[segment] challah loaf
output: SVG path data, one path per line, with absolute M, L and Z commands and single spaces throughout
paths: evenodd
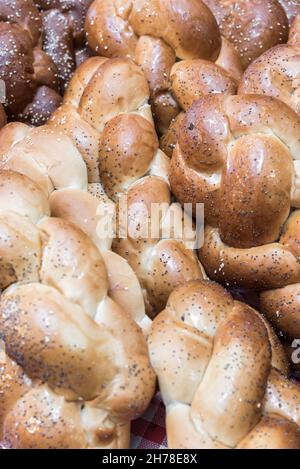
M 300 120 L 292 109 L 274 98 L 251 95 L 239 96 L 208 96 L 197 101 L 189 108 L 182 122 L 178 142 L 173 154 L 170 175 L 171 186 L 174 194 L 181 203 L 205 203 L 206 224 L 203 248 L 200 249 L 200 258 L 209 276 L 214 279 L 239 287 L 263 289 L 285 286 L 300 281 L 300 268 L 299 259 L 295 251 L 284 241 L 277 243 L 280 237 L 282 225 L 287 221 L 291 207 L 300 207 L 298 172 Z
M 287 379 L 288 371 L 285 355 L 277 338 L 268 324 L 255 310 L 244 304 L 233 300 L 229 293 L 217 284 L 207 281 L 194 281 L 178 288 L 171 294 L 165 310 L 157 316 L 153 323 L 149 338 L 150 359 L 158 377 L 160 388 L 167 412 L 166 423 L 169 448 L 224 449 L 228 448 L 251 449 L 300 449 L 300 388 Z
M 211 9 L 218 23 L 222 36 L 228 39 L 239 52 L 245 70 L 251 62 L 264 52 L 277 44 L 286 42 L 288 35 L 288 21 L 284 10 L 278 0 L 202 0 Z M 288 3 L 283 1 L 282 3 Z
M 87 40 L 92 50 L 99 55 L 107 57 L 128 57 L 136 61 L 142 68 L 147 78 L 151 93 L 151 103 L 155 121 L 159 133 L 165 133 L 173 119 L 180 111 L 180 102 L 173 93 L 170 78 L 172 67 L 178 59 L 185 60 L 199 59 L 215 61 L 229 72 L 235 78 L 239 78 L 242 73 L 242 69 L 238 55 L 232 45 L 225 39 L 221 47 L 221 39 L 218 27 L 213 15 L 201 0 L 151 1 L 140 0 L 132 2 L 122 1 L 117 3 L 112 0 L 94 0 L 87 13 L 86 26 Z M 196 75 L 201 79 L 201 67 Z
M 104 221 L 97 212 L 101 203 L 111 206 L 126 194 L 133 194 L 141 204 L 144 196 L 148 208 L 152 202 L 165 204 L 157 237 L 143 237 L 114 240 L 114 250 L 123 254 L 138 275 L 144 294 L 148 314 L 153 315 L 163 308 L 169 294 L 175 286 L 187 279 L 203 278 L 204 272 L 193 250 L 187 249 L 182 240 L 160 239 L 162 227 L 167 228 L 170 213 L 174 210 L 180 215 L 182 210 L 172 204 L 167 178 L 169 160 L 159 149 L 148 102 L 149 92 L 145 77 L 138 67 L 128 60 L 120 59 L 104 59 L 96 57 L 88 60 L 78 68 L 65 95 L 65 103 L 54 115 L 48 125 L 37 129 L 29 129 L 22 124 L 10 124 L 0 132 L 1 168 L 20 172 L 32 178 L 44 191 L 50 201 L 52 215 L 71 221 L 84 230 L 101 251 L 109 249 L 112 239 L 100 237 L 97 229 Z M 140 323 L 147 325 L 141 293 L 136 284 L 135 289 L 136 298 L 128 297 L 119 286 L 114 289 L 114 295 L 122 296 L 118 301 L 127 302 L 134 317 L 139 317 Z M 123 279 L 118 270 L 110 269 L 113 284 L 121 286 L 134 276 L 128 264 L 124 260 L 124 267 L 130 271 Z M 145 215 L 143 210 L 138 217 Z M 159 289 L 157 296 L 154 289 Z
M 240 83 L 238 94 L 248 94 L 246 93 L 263 94 L 273 96 L 281 100 L 290 106 L 300 115 L 299 75 L 300 71 L 300 15 L 294 21 L 291 28 L 289 40 L 286 45 L 281 44 L 274 47 L 267 51 L 251 64 L 245 72 Z
M 300 240 L 300 221 L 298 209 L 290 215 L 291 208 L 299 208 L 299 148 L 300 120 L 291 108 L 275 99 L 264 96 L 241 95 L 225 97 L 216 96 L 203 98 L 192 105 L 181 122 L 179 140 L 172 157 L 170 177 L 172 190 L 180 202 L 205 203 L 206 224 L 203 245 L 199 252 L 199 257 L 209 277 L 230 286 L 265 291 L 261 295 L 261 309 L 276 327 L 291 340 L 297 338 L 300 330 L 298 308 L 300 277 L 300 253 L 298 247 Z
M 0 338 L 4 341 L 5 349 L 0 352 L 1 367 L 0 384 L 0 438 L 7 448 L 126 448 L 129 444 L 130 421 L 145 410 L 154 391 L 155 379 L 149 362 L 146 344 L 141 330 L 135 323 L 128 312 L 122 309 L 110 296 L 110 281 L 105 259 L 87 235 L 75 226 L 65 220 L 49 217 L 50 205 L 43 190 L 24 174 L 2 170 L 0 174 L 0 265 L 2 294 L 0 301 Z M 122 263 L 113 267 L 122 268 Z

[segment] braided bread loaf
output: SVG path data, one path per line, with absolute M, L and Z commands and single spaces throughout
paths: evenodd
M 150 359 L 158 376 L 161 393 L 167 409 L 166 421 L 168 444 L 170 448 L 223 448 L 255 448 L 300 449 L 300 388 L 287 379 L 288 370 L 285 355 L 277 338 L 268 324 L 255 310 L 244 304 L 233 300 L 229 293 L 217 284 L 207 281 L 194 281 L 178 288 L 171 294 L 165 310 L 157 316 L 153 323 L 149 338 Z
M 284 286 L 299 281 L 300 267 L 297 253 L 286 242 L 276 243 L 280 236 L 282 226 L 287 220 L 291 207 L 299 207 L 299 149 L 300 120 L 291 108 L 273 98 L 253 95 L 239 96 L 211 96 L 198 100 L 190 107 L 183 120 L 177 145 L 174 151 L 171 164 L 170 179 L 172 189 L 179 202 L 204 202 L 207 224 L 205 229 L 204 244 L 200 251 L 200 258 L 209 276 L 214 279 L 240 287 L 262 289 Z
M 290 106 L 300 115 L 299 75 L 300 71 L 300 15 L 294 21 L 291 28 L 289 40 L 287 44 L 274 47 L 263 54 L 247 68 L 243 76 L 239 88 L 239 94 L 263 94 L 276 97 Z
M 284 10 L 278 0 L 203 0 L 206 5 L 211 9 L 217 21 L 222 35 L 230 41 L 238 51 L 240 55 L 244 69 L 254 60 L 265 51 L 277 44 L 286 42 L 288 35 L 288 21 Z M 282 3 L 288 3 L 283 1 Z
M 206 223 L 204 243 L 199 252 L 200 259 L 210 277 L 231 286 L 267 291 L 261 294 L 261 309 L 278 329 L 292 339 L 297 338 L 300 331 L 299 301 L 300 263 L 300 223 L 299 210 L 290 215 L 290 208 L 300 208 L 299 189 L 299 149 L 300 120 L 291 108 L 273 98 L 251 95 L 225 97 L 207 97 L 194 103 L 187 112 L 182 122 L 178 143 L 172 157 L 170 179 L 173 192 L 180 202 L 205 202 Z
M 232 45 L 225 39 L 221 47 L 221 39 L 217 24 L 211 12 L 201 0 L 151 1 L 140 0 L 134 1 L 94 0 L 87 13 L 86 26 L 87 40 L 92 50 L 99 55 L 107 57 L 128 57 L 136 61 L 142 68 L 147 78 L 151 93 L 151 103 L 155 121 L 159 133 L 165 133 L 172 120 L 179 113 L 181 104 L 172 91 L 172 84 L 170 80 L 171 70 L 177 59 L 191 60 L 198 59 L 214 61 L 227 70 L 235 77 L 239 78 L 242 71 L 238 55 Z
M 130 421 L 145 410 L 154 391 L 155 379 L 149 363 L 146 343 L 141 330 L 135 323 L 130 314 L 120 307 L 110 296 L 110 282 L 107 261 L 87 235 L 70 222 L 57 218 L 51 218 L 49 201 L 41 187 L 23 174 L 2 170 L 0 174 L 0 254 L 1 289 L 0 310 L 0 338 L 4 341 L 5 349 L 0 351 L 0 437 L 5 447 L 22 448 L 124 448 L 129 447 Z M 126 276 L 127 271 L 113 258 L 113 269 L 118 269 L 118 275 Z M 127 282 L 127 295 L 131 296 L 131 284 Z
M 172 203 L 167 177 L 169 160 L 159 149 L 148 100 L 149 92 L 147 82 L 139 67 L 125 59 L 106 59 L 95 57 L 88 60 L 78 68 L 65 95 L 64 104 L 53 116 L 48 125 L 33 130 L 21 124 L 11 124 L 3 129 L 0 135 L 0 155 L 2 168 L 17 171 L 30 177 L 41 187 L 49 198 L 52 215 L 66 219 L 80 227 L 102 251 L 109 249 L 113 235 L 108 242 L 107 235 L 103 241 L 96 228 L 103 223 L 101 212 L 97 213 L 100 203 L 117 203 L 121 197 L 128 196 L 128 213 L 135 198 L 147 208 L 153 203 L 164 203 L 156 237 L 130 236 L 120 240 L 114 239 L 114 250 L 124 256 L 137 274 L 142 287 L 148 314 L 153 315 L 163 308 L 172 289 L 186 279 L 202 278 L 204 273 L 195 253 L 186 247 L 182 239 L 161 239 L 163 231 L 171 221 L 170 213 L 174 210 L 182 217 L 182 210 Z M 128 308 L 143 327 L 147 328 L 142 292 L 133 280 L 136 297 L 123 294 L 117 302 Z M 128 264 L 123 261 L 129 272 L 123 281 L 117 270 L 111 269 L 112 281 L 117 285 L 134 276 Z M 144 221 L 145 212 L 142 206 L 136 217 Z M 113 295 L 121 295 L 122 290 L 116 287 Z

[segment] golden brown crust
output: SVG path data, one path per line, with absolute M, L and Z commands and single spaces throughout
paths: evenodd
M 31 385 L 31 381 L 25 374 L 21 367 L 20 367 L 12 360 L 6 355 L 5 351 L 1 347 L 0 354 L 0 387 L 1 391 L 0 396 L 0 400 L 1 404 L 0 409 L 0 429 L 2 429 L 5 417 L 7 413 L 17 400 L 29 391 Z
M 150 100 L 154 119 L 157 127 L 158 133 L 163 134 L 167 130 L 172 119 L 175 118 L 179 111 L 179 106 L 170 89 L 170 74 L 172 67 L 175 63 L 176 59 L 176 55 L 174 50 L 160 38 L 156 38 L 149 36 L 141 36 L 138 41 L 135 51 L 135 60 L 141 67 L 148 81 L 150 90 Z
M 283 418 L 273 417 L 263 417 L 257 426 L 238 444 L 237 449 L 299 449 L 300 445 L 300 434 L 299 427 L 295 424 Z
M 191 104 L 202 96 L 213 94 L 218 94 L 231 95 L 236 94 L 237 85 L 234 79 L 223 69 L 212 62 L 198 59 L 196 60 L 183 60 L 175 64 L 172 68 L 170 77 L 171 81 L 172 91 L 183 110 L 186 111 Z
M 151 0 L 151 9 L 149 14 L 149 2 L 142 0 L 138 0 L 134 2 L 120 2 L 117 6 L 113 0 L 95 0 L 88 10 L 86 24 L 87 36 L 90 47 L 100 55 L 110 57 L 129 57 L 133 59 L 138 36 L 151 36 L 162 39 L 175 50 L 177 57 L 187 59 L 201 57 L 205 59 L 216 57 L 220 46 L 220 38 L 216 22 L 209 10 L 201 1 L 180 1 L 171 2 L 167 0 L 160 1 Z
M 272 243 L 246 249 L 240 249 L 226 245 L 222 241 L 218 229 L 208 225 L 205 227 L 204 240 L 204 244 L 199 253 L 199 257 L 207 272 L 209 277 L 226 284 L 259 290 L 271 288 L 277 288 L 297 282 L 299 282 L 300 270 L 299 258 L 286 246 L 280 243 Z
M 234 46 L 229 40 L 222 36 L 222 44 L 220 53 L 215 63 L 219 66 L 223 68 L 231 77 L 237 81 L 239 81 L 243 74 L 243 68 L 241 58 L 238 51 L 236 50 Z
M 144 118 L 138 115 L 130 114 L 120 114 L 108 122 L 105 126 L 101 136 L 99 158 L 100 178 L 106 193 L 111 199 L 116 200 L 121 193 L 125 191 L 132 183 L 146 174 L 158 148 L 158 140 L 153 125 Z
M 192 249 L 186 247 L 183 240 L 172 239 L 172 231 L 165 230 L 167 239 L 163 239 L 164 221 L 168 219 L 174 208 L 170 203 L 171 195 L 167 183 L 160 178 L 154 177 L 146 177 L 131 186 L 126 194 L 126 209 L 125 218 L 127 222 L 127 228 L 128 236 L 113 240 L 113 249 L 128 261 L 137 275 L 145 292 L 146 309 L 149 316 L 154 317 L 164 306 L 171 291 L 178 285 L 188 280 L 203 278 L 205 274 Z M 155 217 L 151 223 L 151 205 L 161 204 L 161 213 L 158 221 Z M 123 203 L 121 197 L 120 202 L 121 208 Z M 178 212 L 181 216 L 181 208 Z
M 102 132 L 104 126 L 108 121 L 122 112 L 131 112 L 138 111 L 142 106 L 146 104 L 149 96 L 149 91 L 147 83 L 141 70 L 132 62 L 120 59 L 111 59 L 113 60 L 103 62 L 86 85 L 79 104 L 79 112 L 82 118 L 99 132 Z
M 193 102 L 202 97 L 215 94 L 230 95 L 236 94 L 237 88 L 237 82 L 233 74 L 215 63 L 199 59 L 192 60 L 183 60 L 174 64 L 170 72 L 170 86 L 173 98 L 181 109 L 186 112 Z M 182 112 L 178 114 L 178 109 L 175 117 L 169 121 L 169 126 L 160 133 L 164 133 L 161 138 L 161 148 L 171 157 L 179 136 L 179 126 L 185 114 Z
M 248 67 L 243 76 L 240 83 L 238 93 L 243 94 L 251 93 L 258 94 L 263 94 L 276 97 L 287 104 L 300 114 L 299 90 L 298 80 L 299 72 L 300 37 L 299 39 L 300 25 L 299 26 L 300 16 L 295 18 L 290 31 L 289 40 L 287 44 L 274 47 L 264 53 Z
M 161 136 L 160 141 L 160 147 L 163 152 L 170 158 L 171 158 L 178 139 L 179 132 L 182 120 L 183 120 L 184 116 L 184 112 L 180 112 L 172 121 L 169 127 L 165 133 Z
M 210 281 L 193 281 L 178 288 L 171 294 L 165 310 L 154 319 L 148 341 L 151 361 L 158 376 L 160 388 L 167 412 L 166 424 L 169 447 L 186 449 L 223 448 L 300 448 L 299 427 L 300 417 L 298 403 L 300 396 L 300 389 L 286 378 L 287 362 L 282 346 L 273 342 L 274 333 L 259 313 L 242 303 L 235 301 L 225 289 Z
M 222 92 L 224 86 L 227 93 L 235 94 L 236 86 L 235 80 L 239 80 L 243 72 L 239 55 L 230 42 L 223 38 L 221 48 L 221 37 L 214 17 L 203 1 L 196 0 L 172 1 L 145 0 L 116 2 L 113 0 L 95 0 L 89 9 L 86 22 L 87 38 L 90 46 L 97 54 L 107 57 L 128 57 L 135 60 L 142 68 L 149 84 L 152 110 L 157 130 L 161 135 L 166 133 L 172 121 L 180 111 L 181 106 L 184 110 L 188 105 L 185 99 L 185 106 L 177 94 L 178 86 L 172 84 L 172 66 L 177 67 L 176 61 L 182 60 L 186 63 L 180 67 L 183 73 L 186 65 L 187 69 L 181 81 L 188 92 L 190 101 L 200 95 L 212 92 Z M 204 64 L 198 63 L 198 59 L 213 62 L 217 59 L 217 64 L 222 67 L 222 71 L 212 66 L 207 70 L 208 63 Z M 209 81 L 214 82 L 209 86 Z M 195 60 L 195 64 L 190 63 Z
M 286 42 L 288 34 L 288 21 L 284 10 L 277 0 L 256 0 L 249 2 L 246 0 L 231 1 L 223 0 L 204 0 L 204 2 L 211 10 L 215 16 L 220 28 L 221 34 L 231 41 L 240 54 L 244 69 L 254 60 L 265 51 L 277 44 Z
M 85 436 L 80 424 L 80 409 L 79 405 L 72 402 L 67 402 L 62 396 L 58 396 L 46 387 L 41 387 L 36 389 L 32 389 L 18 400 L 7 415 L 4 424 L 4 433 L 3 442 L 5 447 L 17 449 L 82 449 L 86 448 Z M 18 424 L 18 431 L 13 431 Z
M 268 290 L 261 293 L 260 298 L 261 309 L 271 323 L 282 333 L 286 335 L 292 340 L 299 337 L 300 331 L 299 299 L 300 285 L 300 276 L 292 282 L 287 282 L 273 287 L 281 287 L 280 288 Z M 299 265 L 300 253 L 300 211 L 297 210 L 293 212 L 285 226 L 280 241 L 284 247 L 286 247 L 295 258 Z
M 260 300 L 261 309 L 271 323 L 280 331 L 288 335 L 291 339 L 298 338 L 300 334 L 299 297 L 300 287 L 299 282 L 295 284 L 289 285 L 279 289 L 266 291 L 261 293 Z

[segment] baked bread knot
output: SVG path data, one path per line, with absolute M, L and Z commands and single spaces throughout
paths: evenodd
M 251 62 L 257 58 L 264 52 L 277 44 L 286 42 L 288 38 L 288 20 L 284 10 L 279 1 L 275 0 L 203 0 L 206 5 L 211 9 L 218 23 L 222 36 L 229 40 L 240 54 L 241 60 L 245 70 Z
M 229 293 L 219 285 L 209 281 L 194 281 L 178 288 L 171 294 L 166 307 L 154 320 L 148 341 L 151 362 L 158 376 L 160 388 L 167 412 L 166 421 L 168 444 L 169 448 L 196 449 L 224 449 L 228 448 L 249 449 L 300 449 L 300 388 L 288 379 L 288 369 L 283 349 L 272 329 L 259 313 L 250 307 L 233 299 Z
M 299 149 L 300 119 L 292 109 L 283 103 L 271 97 L 249 95 L 238 96 L 209 96 L 196 101 L 188 110 L 181 124 L 178 142 L 173 153 L 170 174 L 170 180 L 173 193 L 181 203 L 205 203 L 206 222 L 204 244 L 199 253 L 200 259 L 210 277 L 233 286 L 261 289 L 280 287 L 300 281 L 300 263 L 295 251 L 280 240 L 282 226 L 287 222 L 291 207 L 300 207 L 299 176 Z
M 275 46 L 263 54 L 247 68 L 240 82 L 238 93 L 243 94 L 251 93 L 269 95 L 277 98 L 284 102 L 294 109 L 300 115 L 300 88 L 299 84 L 300 64 L 300 15 L 298 15 L 292 24 L 288 43 Z M 299 14 L 300 12 L 300 2 L 299 4 Z
M 86 33 L 89 46 L 98 55 L 108 57 L 126 57 L 136 61 L 142 68 L 147 78 L 150 87 L 152 107 L 157 128 L 160 133 L 165 133 L 171 121 L 178 113 L 180 109 L 179 105 L 171 91 L 169 81 L 171 68 L 177 60 L 201 59 L 215 61 L 218 57 L 221 46 L 221 37 L 215 18 L 207 6 L 200 0 L 178 0 L 174 1 L 166 0 L 161 1 L 155 0 L 118 1 L 112 0 L 94 0 L 88 11 L 86 21 Z M 224 52 L 224 59 L 229 56 Z
M 51 210 L 49 202 L 42 188 L 25 175 L 11 171 L 0 171 L 0 265 L 2 294 L 0 301 L 0 337 L 4 345 L 0 352 L 0 408 L 0 438 L 6 448 L 129 448 L 130 420 L 141 414 L 147 407 L 154 391 L 155 379 L 149 360 L 146 343 L 142 331 L 128 312 L 116 303 L 110 293 L 110 280 L 105 258 L 87 235 L 73 224 L 63 219 L 49 217 Z

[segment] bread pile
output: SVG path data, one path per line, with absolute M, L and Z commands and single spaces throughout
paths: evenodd
M 166 428 L 169 448 L 253 448 L 300 449 L 300 387 L 291 379 L 291 342 L 300 335 L 300 124 L 298 90 L 300 3 L 296 0 L 185 0 L 115 1 L 111 0 L 25 1 L 0 2 L 1 77 L 7 84 L 6 113 L 0 115 L 0 338 L 0 442 L 8 448 L 127 448 L 130 444 L 130 421 L 145 412 L 155 390 L 155 375 L 166 407 Z M 177 225 L 196 217 L 198 204 L 204 204 L 203 245 L 198 249 L 195 231 L 178 235 Z M 239 301 L 214 280 L 233 290 L 259 293 L 259 311 Z M 153 207 L 159 207 L 158 218 L 153 218 Z M 275 332 L 284 340 L 285 349 Z
M 113 241 L 113 250 L 124 257 L 129 263 L 137 275 L 143 289 L 147 312 L 152 317 L 164 308 L 169 295 L 176 286 L 184 281 L 203 278 L 204 274 L 202 267 L 193 250 L 187 249 L 183 240 L 171 239 L 162 239 L 163 229 L 174 222 L 169 214 L 175 210 L 181 218 L 182 209 L 172 203 L 168 180 L 169 160 L 159 148 L 149 104 L 149 90 L 146 79 L 139 67 L 127 59 L 105 59 L 94 57 L 84 62 L 77 70 L 66 93 L 63 106 L 56 111 L 48 124 L 71 137 L 74 145 L 84 158 L 89 169 L 89 181 L 94 182 L 101 182 L 105 195 L 118 206 L 122 204 L 122 199 L 127 205 L 127 221 L 128 229 L 125 237 L 115 237 Z M 143 236 L 142 225 L 151 224 L 151 204 L 164 204 L 157 231 L 157 237 Z M 65 198 L 64 193 L 58 203 L 58 193 L 53 203 L 55 215 L 65 216 Z M 168 231 L 172 234 L 172 225 Z

